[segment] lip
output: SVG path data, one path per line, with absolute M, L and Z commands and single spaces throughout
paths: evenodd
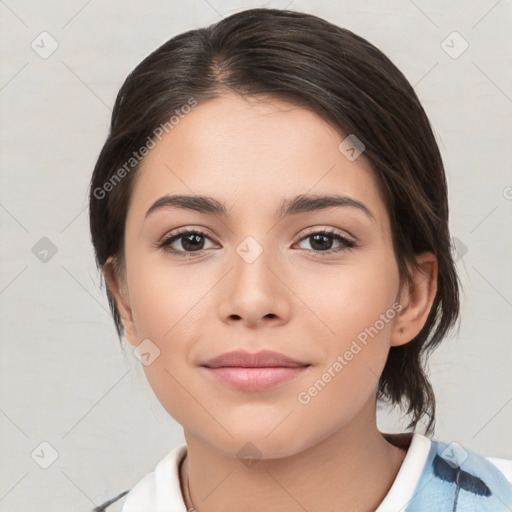
M 210 368 L 227 367 L 241 367 L 250 368 L 273 367 L 286 367 L 291 368 L 309 365 L 307 363 L 296 360 L 274 351 L 265 350 L 255 353 L 251 353 L 244 351 L 236 350 L 238 351 L 226 352 L 201 364 L 201 366 L 205 366 Z
M 260 391 L 267 390 L 294 379 L 307 370 L 310 364 L 295 360 L 280 353 L 265 350 L 257 353 L 250 353 L 243 351 L 236 351 L 222 354 L 200 365 L 217 381 L 234 388 L 246 391 Z

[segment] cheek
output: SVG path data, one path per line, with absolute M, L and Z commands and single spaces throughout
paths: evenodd
M 393 255 L 383 251 L 375 251 L 361 256 L 355 256 L 342 265 L 320 267 L 313 273 L 312 267 L 304 270 L 294 284 L 293 288 L 304 305 L 304 310 L 307 314 L 305 318 L 311 329 L 316 320 L 317 332 L 321 334 L 327 346 L 337 345 L 340 350 L 353 339 L 377 323 L 380 339 L 389 336 L 393 319 L 396 313 L 392 307 L 395 302 L 398 291 L 398 270 Z M 387 315 L 382 325 L 381 315 Z
M 131 274 L 130 296 L 132 300 L 131 304 L 138 340 L 149 339 L 154 344 L 159 355 L 149 364 L 143 366 L 147 380 L 161 404 L 175 420 L 183 424 L 193 423 L 204 424 L 203 412 L 191 406 L 192 396 L 200 395 L 190 384 L 191 363 L 189 351 L 199 337 L 197 331 L 204 322 L 204 313 L 200 299 L 206 292 L 196 288 L 196 282 L 184 278 L 183 273 L 162 269 L 157 266 L 152 266 L 145 271 L 136 271 Z
M 194 271 L 190 268 L 176 266 L 172 268 L 164 262 L 147 260 L 148 262 L 128 270 L 131 306 L 138 337 L 154 339 L 156 344 L 167 345 L 172 340 L 173 344 L 187 338 L 187 333 L 191 333 L 199 318 L 198 313 L 201 309 L 201 298 L 205 296 L 211 287 L 207 277 L 200 270 Z
M 138 258 L 132 257 L 132 267 L 127 267 L 128 282 L 130 293 L 131 305 L 138 341 L 149 339 L 156 347 L 155 351 L 159 354 L 150 364 L 143 366 L 147 378 L 157 397 L 173 416 L 178 420 L 174 413 L 190 408 L 190 396 L 187 392 L 190 386 L 187 381 L 190 377 L 192 361 L 191 353 L 197 341 L 205 338 L 204 328 L 209 322 L 206 315 L 211 315 L 211 303 L 208 312 L 206 297 L 212 286 L 205 275 L 199 271 L 176 267 L 171 269 L 168 265 L 152 262 L 136 264 Z
M 385 286 L 387 278 L 383 278 L 384 272 L 379 276 L 372 272 L 361 274 L 353 272 L 343 278 L 344 286 L 324 297 L 317 305 L 323 304 L 322 317 L 334 333 L 330 333 L 319 346 L 323 351 L 323 360 L 309 380 L 300 389 L 295 399 L 306 422 L 313 421 L 313 418 L 323 418 L 325 433 L 334 430 L 354 417 L 375 394 L 377 385 L 388 355 L 390 334 L 397 312 L 393 307 L 395 295 L 393 286 Z M 367 411 L 376 414 L 371 406 Z M 303 423 L 304 428 L 312 423 Z
M 304 286 L 301 297 L 309 297 L 304 300 L 322 321 L 322 332 L 327 334 L 318 340 L 319 349 L 324 352 L 324 358 L 315 376 L 322 381 L 318 386 L 324 398 L 316 401 L 318 406 L 322 403 L 328 404 L 335 394 L 345 405 L 354 400 L 365 400 L 373 392 L 386 361 L 389 349 L 391 331 L 398 313 L 396 299 L 398 288 L 398 269 L 392 253 L 382 251 L 360 259 L 357 264 L 344 266 L 334 269 L 329 269 L 329 276 L 317 276 L 316 287 Z M 324 393 L 322 385 L 327 383 L 328 390 Z M 314 282 L 308 278 L 307 285 Z M 309 322 L 311 330 L 313 323 Z

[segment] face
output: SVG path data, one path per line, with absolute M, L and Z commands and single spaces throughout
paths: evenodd
M 125 233 L 125 273 L 119 302 L 128 341 L 136 347 L 144 340 L 147 363 L 144 368 L 152 389 L 165 409 L 192 435 L 219 451 L 233 455 L 249 440 L 269 458 L 283 457 L 304 450 L 362 417 L 374 416 L 376 386 L 386 360 L 399 310 L 399 274 L 392 245 L 390 221 L 371 170 L 362 156 L 350 161 L 338 147 L 345 137 L 312 112 L 277 100 L 265 104 L 228 95 L 197 105 L 148 154 L 138 172 L 127 215 Z M 278 352 L 305 365 L 284 373 L 288 378 L 266 388 L 242 389 L 217 378 L 220 372 L 202 367 L 209 359 L 234 350 Z M 201 211 L 159 199 L 176 195 L 206 196 L 224 207 L 224 212 Z M 337 204 L 291 203 L 298 196 L 333 196 L 345 197 L 345 204 Z

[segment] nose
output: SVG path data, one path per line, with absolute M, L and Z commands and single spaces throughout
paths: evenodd
M 223 320 L 231 322 L 237 321 L 243 323 L 248 327 L 254 328 L 260 324 L 266 324 L 279 325 L 287 321 L 290 311 L 290 292 L 280 275 L 282 271 L 275 256 L 271 250 L 265 248 L 254 239 L 248 237 L 237 248 L 230 263 L 232 269 L 223 281 L 221 293 L 223 298 L 220 304 L 219 312 Z

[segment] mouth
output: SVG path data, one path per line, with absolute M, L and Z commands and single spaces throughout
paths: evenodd
M 263 351 L 253 354 L 241 351 L 235 351 L 218 356 L 200 365 L 214 380 L 233 388 L 245 391 L 263 391 L 296 379 L 308 369 L 311 365 L 272 351 Z

